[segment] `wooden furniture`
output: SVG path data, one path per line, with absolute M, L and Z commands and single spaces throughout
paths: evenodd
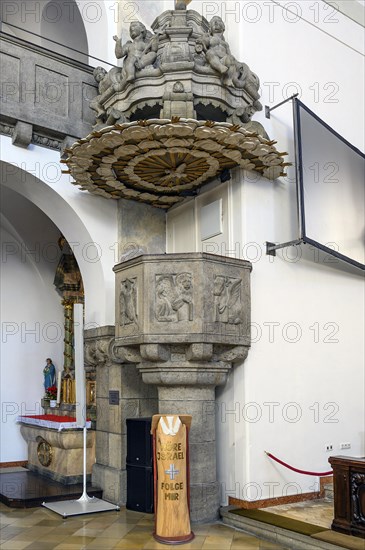
M 330 457 L 329 461 L 333 469 L 334 483 L 334 519 L 332 525 L 333 530 L 359 537 L 365 538 L 365 457 L 358 457 L 337 456 L 335 457 Z
M 152 416 L 152 425 L 154 460 L 154 492 L 155 526 L 154 539 L 164 544 L 180 544 L 191 541 L 194 537 L 190 524 L 190 497 L 189 464 L 188 434 L 192 419 L 191 415 L 159 415 Z

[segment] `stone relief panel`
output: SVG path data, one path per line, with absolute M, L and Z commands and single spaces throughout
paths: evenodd
M 214 275 L 214 297 L 215 319 L 216 322 L 226 323 L 235 325 L 239 325 L 243 323 L 242 300 L 242 281 L 241 279 L 220 275 Z
M 138 326 L 138 304 L 137 281 L 137 277 L 132 278 L 127 278 L 122 280 L 121 284 L 121 288 L 119 300 L 120 304 L 120 325 L 123 326 L 130 325 L 134 324 Z
M 4 102 L 10 101 L 15 102 L 19 102 L 20 76 L 20 62 L 19 58 L 6 53 L 0 53 L 0 64 L 3 77 L 3 81 L 2 100 Z
M 68 117 L 69 83 L 68 76 L 40 65 L 35 65 L 35 76 L 36 84 L 34 101 L 36 105 L 39 102 L 44 110 L 49 111 L 58 116 L 64 117 Z
M 194 306 L 193 299 L 193 281 L 192 274 L 188 272 L 182 272 L 174 274 L 157 274 L 155 277 L 155 318 L 160 322 L 171 322 L 176 323 L 180 321 L 193 321 Z

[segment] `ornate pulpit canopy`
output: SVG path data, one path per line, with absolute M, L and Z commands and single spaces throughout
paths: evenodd
M 83 189 L 108 198 L 128 198 L 148 203 L 161 208 L 168 208 L 189 195 L 194 195 L 199 187 L 228 169 L 238 166 L 258 172 L 272 180 L 284 174 L 285 163 L 283 157 L 287 153 L 279 153 L 260 123 L 251 120 L 253 114 L 263 108 L 259 100 L 259 79 L 244 62 L 238 61 L 232 54 L 224 36 L 225 28 L 222 18 L 214 17 L 209 22 L 195 10 L 186 10 L 186 2 L 177 2 L 174 10 L 165 11 L 152 23 L 153 34 L 138 20 L 130 24 L 130 40 L 123 44 L 120 38 L 114 36 L 116 57 L 123 60 L 123 67 L 113 67 L 108 73 L 101 67 L 95 68 L 94 75 L 99 85 L 99 95 L 91 101 L 90 106 L 97 114 L 93 133 L 66 150 L 68 157 L 65 161 L 77 185 Z

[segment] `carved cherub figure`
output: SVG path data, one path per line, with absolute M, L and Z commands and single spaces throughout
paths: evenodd
M 250 70 L 247 64 L 240 62 L 236 62 L 236 73 L 233 79 L 233 83 L 236 88 L 243 88 L 250 94 L 252 98 L 256 101 L 260 98 L 258 91 L 260 86 L 260 82 L 258 76 Z M 257 106 L 257 110 L 262 110 L 260 109 L 258 104 Z
M 202 43 L 198 41 L 197 41 L 195 45 L 195 53 L 193 54 L 193 58 L 195 66 L 196 67 L 203 67 L 207 65 L 205 52 L 204 51 L 204 47 Z
M 135 78 L 136 74 L 136 70 L 140 70 L 154 63 L 157 57 L 158 41 L 158 37 L 152 35 L 140 21 L 133 21 L 130 25 L 130 36 L 133 41 L 127 41 L 123 46 L 120 38 L 116 36 L 113 37 L 116 42 L 115 53 L 117 59 L 125 58 L 122 71 L 122 82 L 132 82 Z
M 89 105 L 91 109 L 95 111 L 96 115 L 96 125 L 102 123 L 105 114 L 105 110 L 99 101 L 102 99 L 102 94 L 107 90 L 108 86 L 106 83 L 106 78 L 107 72 L 104 68 L 99 66 L 94 69 L 93 74 L 94 78 L 98 84 L 98 88 L 99 94 L 95 98 L 91 100 Z
M 111 90 L 114 90 L 114 86 L 120 82 L 120 77 L 121 69 L 118 67 L 114 67 L 108 72 L 102 67 L 99 66 L 94 69 L 93 74 L 94 78 L 98 84 L 98 88 L 99 94 L 91 100 L 89 105 L 91 109 L 95 111 L 96 115 L 96 119 L 94 127 L 97 127 L 106 123 L 115 123 L 107 116 L 104 106 L 103 108 L 103 103 L 107 98 Z M 118 116 L 114 118 L 117 120 Z
M 219 72 L 224 83 L 228 86 L 233 86 L 233 77 L 237 75 L 237 61 L 231 53 L 228 43 L 225 41 L 224 36 L 225 26 L 223 21 L 220 17 L 216 16 L 211 19 L 209 26 L 209 33 L 204 34 L 197 42 L 202 43 L 206 54 L 206 59 L 210 66 L 218 72 Z

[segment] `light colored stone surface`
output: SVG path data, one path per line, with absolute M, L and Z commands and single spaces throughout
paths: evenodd
M 204 120 L 215 120 L 213 116 L 218 116 L 220 120 L 229 120 L 235 124 L 241 124 L 249 121 L 253 113 L 262 109 L 259 99 L 259 79 L 246 64 L 239 61 L 233 56 L 223 34 L 225 30 L 223 20 L 215 16 L 209 22 L 195 10 L 186 10 L 177 5 L 175 10 L 168 10 L 159 15 L 152 24 L 153 34 L 149 33 L 141 23 L 132 22 L 130 26 L 131 40 L 123 45 L 119 37 L 115 37 L 116 43 L 115 54 L 118 59 L 123 59 L 123 68 L 112 68 L 107 75 L 100 67 L 94 74 L 99 83 L 99 94 L 92 107 L 97 113 L 97 127 L 107 124 L 127 121 L 139 114 L 139 118 L 170 118 L 178 116 L 188 118 L 198 118 L 199 113 Z
M 164 253 L 166 250 L 166 221 L 164 212 L 149 205 L 132 201 L 122 199 L 118 201 L 118 216 L 119 224 L 118 231 L 119 235 L 118 240 L 118 256 L 116 259 L 116 263 L 123 259 L 127 259 L 139 253 Z
M 70 139 L 67 144 L 90 133 L 93 116 L 88 103 L 97 94 L 96 86 L 92 73 L 92 68 L 79 62 L 71 60 L 49 50 L 45 56 L 43 48 L 2 32 L 1 41 L 2 62 L 1 83 L 4 91 L 1 112 L 10 127 L 16 126 L 14 144 L 25 147 L 31 142 L 44 147 L 61 150 L 63 142 L 68 135 Z M 48 100 L 45 90 L 57 87 L 58 96 Z M 20 120 L 23 127 L 22 132 L 16 122 Z M 36 124 L 37 132 L 31 126 Z M 28 126 L 24 134 L 24 124 Z
M 77 483 L 82 480 L 83 468 L 83 430 L 58 430 L 36 426 L 21 424 L 21 433 L 28 446 L 28 467 L 56 480 L 66 483 Z M 95 454 L 96 450 L 95 441 L 95 431 L 87 430 L 87 474 L 91 474 L 92 468 L 95 461 Z M 48 467 L 43 466 L 39 460 L 37 451 L 40 441 L 46 441 L 52 448 L 52 460 Z
M 157 412 L 157 389 L 143 383 L 141 374 L 137 370 L 135 364 L 128 364 L 114 361 L 113 349 L 115 329 L 113 325 L 85 331 L 85 343 L 86 351 L 85 356 L 88 362 L 96 368 L 96 400 L 97 404 L 96 441 L 96 462 L 93 467 L 92 474 L 92 482 L 103 489 L 104 498 L 114 503 L 122 504 L 126 503 L 126 456 L 127 452 L 126 429 L 126 419 L 143 416 L 150 416 Z M 119 403 L 114 406 L 109 403 L 109 390 L 119 391 Z
M 117 504 L 125 504 L 126 500 L 126 471 L 124 470 L 117 469 L 97 463 L 93 467 L 92 481 L 94 485 L 103 488 L 103 498 L 108 501 Z
M 141 256 L 116 265 L 114 269 L 116 273 L 116 344 L 128 345 L 154 343 L 167 344 L 186 343 L 208 343 L 250 346 L 250 295 L 249 278 L 251 267 L 249 262 L 225 257 L 223 261 L 217 255 L 193 253 L 191 254 L 155 255 Z M 131 288 L 125 288 L 129 280 Z

